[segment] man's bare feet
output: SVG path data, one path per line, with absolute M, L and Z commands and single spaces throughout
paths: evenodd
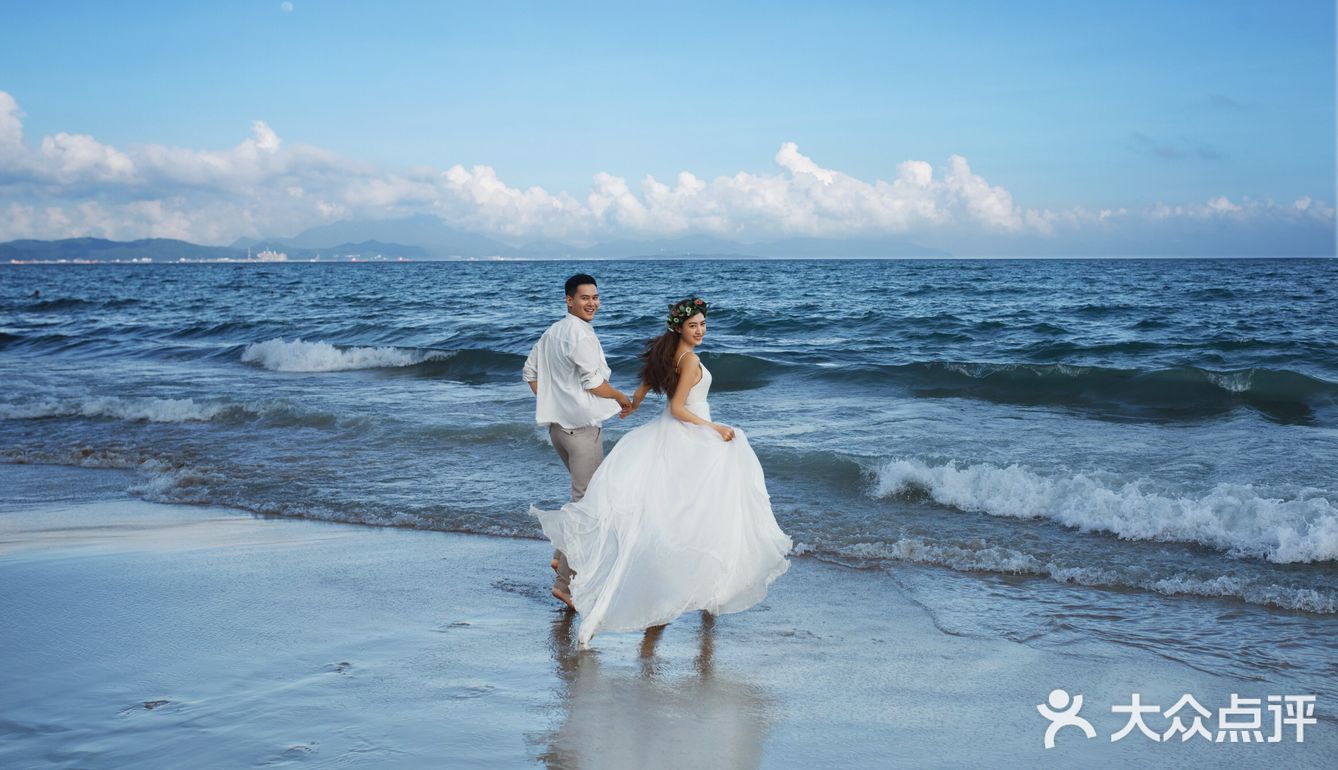
M 576 609 L 570 596 L 556 587 L 552 589 L 552 595 L 564 603 L 570 609 L 574 611 Z

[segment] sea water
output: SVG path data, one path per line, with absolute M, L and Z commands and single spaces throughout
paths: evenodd
M 1096 639 L 1145 648 L 1207 670 L 1222 670 L 1333 699 L 1338 693 L 1338 263 L 1332 260 L 1086 260 L 802 261 L 661 261 L 338 264 L 0 265 L 0 461 L 131 469 L 133 491 L 148 500 L 225 505 L 263 514 L 539 538 L 527 508 L 562 503 L 568 484 L 519 374 L 529 346 L 564 312 L 562 281 L 578 270 L 596 275 L 603 302 L 595 323 L 620 389 L 634 389 L 643 343 L 661 330 L 667 303 L 692 295 L 710 300 L 703 359 L 714 375 L 711 410 L 718 420 L 745 429 L 763 464 L 777 518 L 804 557 L 892 575 L 950 632 L 994 634 L 1055 650 Z M 664 407 L 652 398 L 633 417 L 606 425 L 607 446 Z

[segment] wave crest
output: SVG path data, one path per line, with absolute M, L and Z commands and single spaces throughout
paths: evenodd
M 222 403 L 197 402 L 192 399 L 149 398 L 131 399 L 109 396 L 105 397 L 90 397 L 64 401 L 48 399 L 26 404 L 0 404 L 0 419 L 37 419 L 49 417 L 102 417 L 133 421 L 172 423 L 213 420 L 220 415 L 236 410 L 248 411 L 238 405 Z
M 1144 490 L 1148 482 L 1109 483 L 1085 474 L 1063 477 L 1043 476 L 1018 465 L 999 467 L 985 463 L 961 466 L 954 462 L 934 466 L 912 458 L 889 461 L 878 471 L 874 493 L 880 497 L 919 494 L 959 510 L 1010 518 L 1044 518 L 1086 532 L 1106 532 L 1128 540 L 1198 543 L 1240 556 L 1263 558 L 1275 563 L 1303 563 L 1338 560 L 1338 506 L 1317 492 L 1291 500 L 1263 496 L 1250 485 L 1218 484 L 1203 496 L 1178 496 Z
M 297 338 L 287 342 L 282 337 L 250 344 L 241 353 L 241 362 L 256 364 L 271 371 L 308 373 L 381 368 L 398 368 L 410 366 L 446 355 L 438 352 L 426 353 L 393 347 L 358 347 L 340 348 L 325 342 L 310 342 Z

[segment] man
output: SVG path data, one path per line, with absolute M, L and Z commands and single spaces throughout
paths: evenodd
M 588 274 L 576 274 L 565 281 L 567 314 L 547 329 L 529 353 L 523 369 L 523 376 L 536 396 L 536 423 L 548 425 L 553 446 L 569 472 L 571 479 L 571 498 L 573 502 L 581 499 L 591 478 L 604 456 L 601 423 L 615 414 L 625 417 L 631 410 L 631 400 L 608 382 L 611 372 L 591 323 L 600 303 L 596 280 Z M 570 594 L 571 570 L 563 553 L 555 551 L 552 566 L 557 574 L 552 594 L 574 610 Z

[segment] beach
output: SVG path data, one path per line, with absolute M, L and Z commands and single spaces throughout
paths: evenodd
M 1142 650 L 1090 638 L 1063 651 L 938 628 L 932 613 L 900 589 L 898 572 L 935 569 L 909 564 L 887 573 L 798 558 L 761 606 L 707 622 L 694 615 L 672 623 L 657 639 L 631 634 L 597 636 L 588 651 L 575 648 L 573 617 L 548 597 L 547 544 L 537 540 L 267 517 L 215 507 L 148 503 L 124 493 L 123 471 L 0 464 L 0 601 L 5 665 L 0 676 L 0 764 L 5 767 L 526 767 L 1242 767 L 1281 762 L 1290 767 L 1331 767 L 1338 752 L 1338 732 L 1321 699 L 1318 723 L 1277 743 L 1154 742 L 1135 731 L 1117 742 L 1109 740 L 1127 721 L 1109 709 L 1135 692 L 1164 709 L 1186 692 L 1214 711 L 1234 692 L 1259 698 L 1281 693 L 1267 683 L 1202 671 Z M 1082 712 L 1098 733 L 1090 741 L 1072 726 L 1058 732 L 1053 750 L 1042 747 L 1046 724 L 1035 707 L 1059 686 L 1087 698 Z
M 1338 228 L 1334 3 L 1015 3 L 383 4 L 274 1 L 259 3 L 7 3 L 0 92 L 0 770 L 307 768 L 795 769 L 1338 768 Z
M 1258 767 L 1334 767 L 1338 620 L 1338 384 L 1333 261 L 800 261 L 785 265 L 729 259 L 709 263 L 564 262 L 341 265 L 12 266 L 0 286 L 0 381 L 0 651 L 0 767 L 231 767 L 293 763 L 333 767 Z M 551 550 L 529 508 L 557 509 L 570 486 L 519 373 L 530 344 L 563 310 L 554 295 L 571 272 L 595 270 L 603 298 L 595 325 L 620 388 L 634 383 L 642 343 L 689 267 L 713 307 L 704 353 L 713 417 L 745 430 L 760 459 L 776 521 L 795 544 L 791 567 L 756 608 L 712 620 L 687 615 L 656 635 L 597 635 L 589 650 L 576 649 L 576 623 L 549 594 Z M 1233 696 L 1256 700 L 1260 742 L 1232 742 L 1225 727 Z M 663 408 L 655 401 L 605 427 L 605 452 Z M 1313 695 L 1313 719 L 1273 720 Z M 1125 730 L 1136 694 L 1148 728 Z M 1082 696 L 1077 722 L 1046 732 Z M 459 295 L 493 299 L 460 307 Z

